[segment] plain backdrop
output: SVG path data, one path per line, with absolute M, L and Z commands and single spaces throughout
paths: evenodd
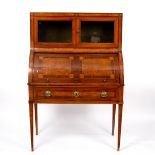
M 153 0 L 64 0 L 1 0 L 0 3 L 0 155 L 13 154 L 32 154 L 30 150 L 29 118 L 28 103 L 28 91 L 27 86 L 28 64 L 30 45 L 29 12 L 33 11 L 40 12 L 103 12 L 119 12 L 123 13 L 123 49 L 125 77 L 124 105 L 122 131 L 121 148 L 120 152 L 116 152 L 117 136 L 117 130 L 115 130 L 115 136 L 111 137 L 111 115 L 112 105 L 39 105 L 39 136 L 35 138 L 35 151 L 33 154 L 69 155 L 78 154 L 101 155 L 105 154 L 110 155 L 118 154 L 122 155 L 141 154 L 147 154 L 151 155 L 155 154 L 155 65 L 155 5 Z

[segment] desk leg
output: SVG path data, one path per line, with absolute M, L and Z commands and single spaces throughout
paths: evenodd
M 34 104 L 35 108 L 35 121 L 36 131 L 36 135 L 38 135 L 38 104 Z
M 30 124 L 30 129 L 31 143 L 31 150 L 33 151 L 34 150 L 33 141 L 33 103 L 29 103 L 29 110 Z
M 114 135 L 115 123 L 115 118 L 116 108 L 116 104 L 111 105 L 113 106 L 112 109 L 112 135 Z
M 119 152 L 120 146 L 121 132 L 122 118 L 122 116 L 123 104 L 118 104 L 118 144 L 117 149 Z

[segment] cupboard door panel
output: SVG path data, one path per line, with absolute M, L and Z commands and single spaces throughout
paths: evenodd
M 35 31 L 34 33 L 35 47 L 74 47 L 75 43 L 75 34 L 73 30 L 75 29 L 75 19 L 72 17 L 35 17 L 34 20 L 34 25 Z
M 118 47 L 118 18 L 116 17 L 79 17 L 77 20 L 77 45 L 80 47 L 92 47 L 103 48 L 105 47 L 114 48 Z
M 47 21 L 39 20 L 38 23 L 38 42 L 47 43 L 72 43 L 72 21 Z

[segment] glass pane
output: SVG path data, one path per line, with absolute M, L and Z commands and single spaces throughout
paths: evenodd
M 38 21 L 38 42 L 42 42 L 57 43 L 71 43 L 72 41 L 72 21 Z
M 95 21 L 82 21 L 81 24 L 81 42 L 90 43 L 113 43 L 114 41 L 114 22 L 108 21 L 101 22 Z

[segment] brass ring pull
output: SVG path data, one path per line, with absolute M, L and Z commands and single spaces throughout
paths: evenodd
M 75 97 L 79 97 L 80 95 L 79 91 L 75 91 L 71 94 Z
M 52 96 L 52 92 L 48 90 L 46 91 L 45 92 L 45 96 L 48 97 Z
M 108 93 L 106 91 L 102 91 L 100 95 L 102 96 L 100 97 L 104 97 L 103 98 L 108 96 Z

